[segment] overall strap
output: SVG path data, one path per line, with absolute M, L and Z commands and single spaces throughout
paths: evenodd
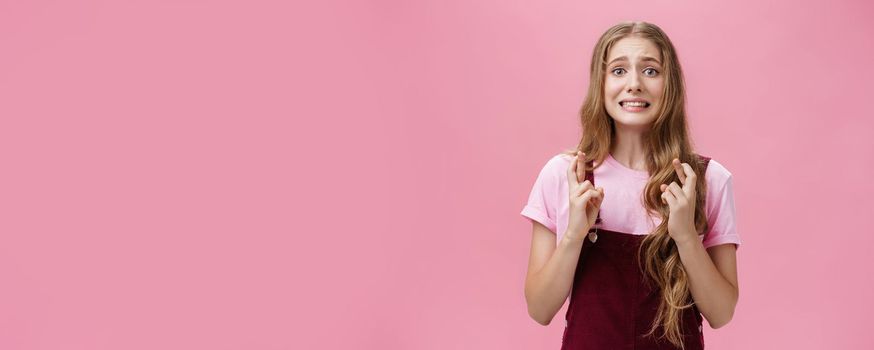
M 706 172 L 707 167 L 709 164 L 709 162 L 711 159 L 712 158 L 701 155 L 698 155 L 699 161 L 703 166 L 704 171 Z
M 594 171 L 588 170 L 593 168 L 593 160 L 591 160 L 586 163 L 586 170 L 585 179 L 591 182 L 594 188 L 595 183 L 594 174 L 593 176 L 593 172 Z M 595 225 L 599 225 L 602 221 L 600 217 L 600 211 L 599 209 L 595 223 Z

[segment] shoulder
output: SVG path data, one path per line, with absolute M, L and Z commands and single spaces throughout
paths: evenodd
M 573 159 L 573 156 L 565 153 L 559 153 L 550 158 L 547 164 L 555 167 L 560 168 L 564 167 L 565 169 L 570 163 Z
M 560 177 L 565 175 L 568 167 L 572 161 L 573 157 L 565 153 L 559 153 L 549 158 L 543 168 L 542 173 L 552 176 Z
M 707 183 L 709 189 L 722 189 L 727 183 L 731 181 L 732 173 L 723 164 L 712 158 L 710 159 L 705 172 L 705 180 Z

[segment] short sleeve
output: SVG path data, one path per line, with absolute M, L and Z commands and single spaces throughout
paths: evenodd
M 717 245 L 732 243 L 739 247 L 741 243 L 737 230 L 736 219 L 736 214 L 733 190 L 733 181 L 730 173 L 721 165 L 711 160 L 711 165 L 707 166 L 710 173 L 710 167 L 715 164 L 714 171 L 722 172 L 711 177 L 714 178 L 724 178 L 724 181 L 714 181 L 722 186 L 713 188 L 713 192 L 709 187 L 706 202 L 709 232 L 705 235 L 702 242 L 705 249 Z
M 521 211 L 521 215 L 542 224 L 554 233 L 556 232 L 557 203 L 559 190 L 559 178 L 560 172 L 557 171 L 558 160 L 557 156 L 549 160 L 546 165 L 542 168 L 529 194 L 527 202 Z

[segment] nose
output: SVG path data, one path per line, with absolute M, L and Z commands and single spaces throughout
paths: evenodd
M 628 74 L 628 86 L 627 90 L 628 92 L 637 91 L 641 91 L 641 87 L 640 80 L 638 73 L 630 73 L 632 74 Z

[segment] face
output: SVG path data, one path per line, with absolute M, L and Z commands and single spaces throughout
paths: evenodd
M 663 89 L 665 81 L 662 68 L 662 59 L 658 47 L 647 39 L 636 37 L 626 37 L 614 43 L 609 52 L 607 58 L 608 63 L 605 74 L 604 101 L 607 112 L 619 126 L 646 129 L 655 121 L 658 108 L 662 102 Z

